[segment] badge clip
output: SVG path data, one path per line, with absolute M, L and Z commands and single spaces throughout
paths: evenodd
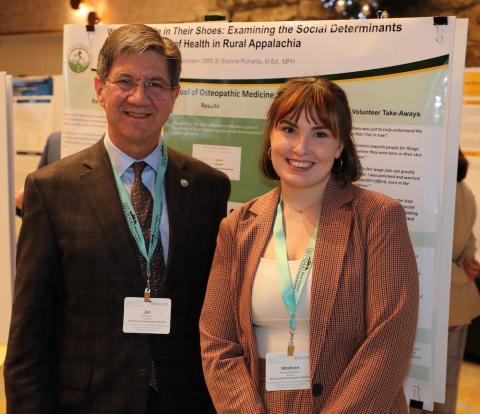
M 287 349 L 287 357 L 288 355 L 290 357 L 294 355 L 294 351 L 295 347 L 294 345 L 289 345 Z

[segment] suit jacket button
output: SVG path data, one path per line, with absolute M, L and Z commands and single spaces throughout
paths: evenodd
M 317 397 L 321 395 L 323 391 L 323 386 L 319 383 L 314 383 L 312 386 L 312 394 Z

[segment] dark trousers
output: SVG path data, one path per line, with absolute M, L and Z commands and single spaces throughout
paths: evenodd
M 213 414 L 217 411 L 215 411 L 211 402 L 207 403 L 204 401 L 199 401 L 194 396 L 188 401 L 179 401 L 172 397 L 171 392 L 161 392 L 164 391 L 161 387 L 158 393 L 153 388 L 149 387 L 145 414 L 181 414 L 185 413 L 208 414 Z M 179 410 L 179 404 L 181 407 Z
M 145 414 L 159 414 L 162 412 L 160 408 L 160 401 L 158 393 L 153 388 L 149 387 L 149 391 L 147 399 L 146 409 Z

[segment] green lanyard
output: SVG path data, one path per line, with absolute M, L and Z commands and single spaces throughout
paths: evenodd
M 150 296 L 151 261 L 160 236 L 160 226 L 162 210 L 163 186 L 163 181 L 168 162 L 167 148 L 162 140 L 161 147 L 161 154 L 158 165 L 156 177 L 155 188 L 153 198 L 153 205 L 152 218 L 150 232 L 150 239 L 148 245 L 148 250 L 139 221 L 132 205 L 131 200 L 119 175 L 113 167 L 113 172 L 123 211 L 131 233 L 134 238 L 140 252 L 146 261 L 147 270 L 146 268 L 147 284 L 144 296 L 147 302 Z
M 294 350 L 294 344 L 293 339 L 296 326 L 296 321 L 295 312 L 307 280 L 312 262 L 312 258 L 315 248 L 316 240 L 318 232 L 318 219 L 316 224 L 309 244 L 303 256 L 295 279 L 294 285 L 291 279 L 286 246 L 285 233 L 283 225 L 282 198 L 280 197 L 276 212 L 273 230 L 275 252 L 280 285 L 280 290 L 283 302 L 290 315 L 289 327 L 290 337 L 288 347 L 288 355 L 292 357 Z

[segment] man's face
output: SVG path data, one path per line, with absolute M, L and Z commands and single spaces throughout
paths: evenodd
M 95 88 L 99 102 L 106 112 L 109 136 L 113 143 L 124 152 L 136 159 L 142 158 L 150 153 L 158 143 L 161 131 L 173 108 L 176 99 L 179 93 L 179 88 L 170 89 L 170 79 L 165 58 L 154 51 L 147 51 L 141 54 L 126 52 L 122 53 L 115 59 L 105 82 L 98 77 L 95 78 Z

